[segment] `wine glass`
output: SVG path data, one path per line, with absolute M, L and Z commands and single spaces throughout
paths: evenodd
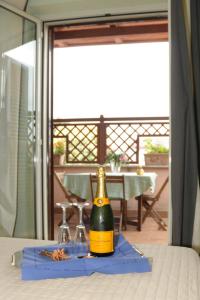
M 58 234 L 58 243 L 61 244 L 66 244 L 72 241 L 71 236 L 69 226 L 66 220 L 66 212 L 67 208 L 71 207 L 73 205 L 70 203 L 56 203 L 57 206 L 61 208 L 62 208 L 62 223 L 59 227 Z
M 83 222 L 83 211 L 84 207 L 88 206 L 90 204 L 87 202 L 83 202 L 85 203 L 73 203 L 73 205 L 77 207 L 79 211 L 79 223 L 76 227 L 76 229 L 74 239 L 74 244 L 77 248 L 76 250 L 80 256 L 88 253 L 88 245 L 85 226 Z

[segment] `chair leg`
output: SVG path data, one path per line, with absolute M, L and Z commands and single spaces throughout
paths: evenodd
M 159 225 L 159 229 L 161 228 L 166 231 L 167 229 L 167 225 L 164 221 L 160 216 L 159 213 L 154 210 L 153 207 L 155 203 L 154 201 L 151 205 L 146 201 L 143 203 L 143 207 L 144 206 L 146 210 L 145 214 L 143 218 L 143 223 L 148 215 L 152 217 L 157 224 Z
M 66 217 L 67 222 L 71 220 L 70 219 L 74 216 L 75 212 L 74 209 L 71 209 L 68 216 L 67 215 L 67 219 Z
M 123 218 L 123 214 L 121 210 L 120 213 L 120 217 L 119 228 L 119 232 L 120 234 L 122 230 Z
M 142 223 L 144 223 L 144 222 L 148 216 L 149 214 L 150 216 L 151 210 L 152 210 L 155 203 L 154 202 L 150 205 L 147 201 L 143 201 L 143 206 L 145 207 L 146 211 L 144 214 L 142 219 Z
M 90 219 L 89 215 L 86 209 L 87 208 L 83 208 L 83 221 L 87 229 L 89 229 Z
M 127 228 L 127 202 L 126 200 L 122 200 L 121 203 L 121 207 L 120 214 L 122 214 L 122 226 L 123 230 L 125 230 L 126 232 Z
M 137 223 L 138 221 L 137 230 L 140 231 L 141 231 L 142 227 L 142 212 L 143 200 L 142 195 L 141 195 L 137 197 L 138 203 L 138 214 Z
M 156 221 L 159 226 L 159 230 L 161 228 L 166 231 L 167 229 L 167 225 L 157 212 L 153 209 L 152 208 L 151 215 L 155 216 L 154 217 L 155 222 Z
M 83 209 L 83 214 L 87 220 L 91 220 L 90 219 L 89 215 L 86 209 L 84 207 Z

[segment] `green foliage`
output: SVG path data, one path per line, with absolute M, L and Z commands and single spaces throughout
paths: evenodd
M 53 153 L 57 155 L 63 155 L 65 150 L 64 142 L 62 141 L 58 141 L 54 143 L 53 146 Z
M 169 153 L 169 148 L 166 147 L 161 144 L 153 144 L 151 139 L 146 139 L 145 142 L 145 152 L 149 154 L 152 153 Z
M 106 159 L 106 163 L 108 163 L 112 161 L 119 163 L 126 163 L 127 161 L 127 156 L 123 153 L 116 153 L 112 151 L 110 151 L 107 156 Z

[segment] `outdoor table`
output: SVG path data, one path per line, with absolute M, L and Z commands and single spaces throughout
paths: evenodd
M 154 193 L 156 182 L 157 174 L 152 172 L 144 173 L 144 175 L 138 175 L 132 172 L 120 172 L 118 173 L 106 173 L 107 176 L 119 176 L 124 175 L 125 195 L 125 200 L 129 201 L 132 197 L 138 197 L 138 213 L 137 224 L 135 222 L 129 221 L 130 224 L 137 225 L 138 231 L 141 231 L 142 217 L 142 194 L 149 189 Z M 82 198 L 88 200 L 92 200 L 91 191 L 90 177 L 90 173 L 65 173 L 63 181 L 64 186 L 73 193 Z M 106 184 L 108 196 L 113 198 L 116 197 L 122 197 L 122 191 L 120 186 L 114 185 L 110 182 Z

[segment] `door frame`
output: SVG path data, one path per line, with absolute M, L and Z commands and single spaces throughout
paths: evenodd
M 79 25 L 108 22 L 119 21 L 129 21 L 144 18 L 148 18 L 158 17 L 158 12 L 148 13 L 136 13 L 113 15 L 86 17 L 67 19 L 63 20 L 49 21 L 44 22 L 44 49 L 43 74 L 44 78 L 43 83 L 43 134 L 46 139 L 44 139 L 43 154 L 44 158 L 47 154 L 47 159 L 43 163 L 43 168 L 46 172 L 43 178 L 44 186 L 44 190 L 43 194 L 45 201 L 44 212 L 45 216 L 45 220 L 48 220 L 45 227 L 46 229 L 45 234 L 50 239 L 54 239 L 54 209 L 53 196 L 54 192 L 53 163 L 53 155 L 52 138 L 53 134 L 52 130 L 53 126 L 53 69 L 53 46 L 52 42 L 53 38 L 52 33 L 52 28 L 57 26 L 70 25 Z M 159 17 L 164 17 L 168 16 L 168 11 L 164 11 L 159 13 Z
M 35 130 L 35 142 L 34 165 L 34 169 L 35 187 L 34 187 L 36 203 L 36 238 L 40 239 L 44 238 L 43 223 L 43 208 L 42 185 L 42 180 L 41 182 L 42 174 L 42 170 L 41 166 L 42 158 L 41 154 L 42 140 L 42 104 L 41 106 L 42 100 L 42 44 L 43 28 L 43 24 L 41 20 L 15 7 L 0 0 L 0 7 L 1 7 L 23 18 L 33 22 L 36 26 L 36 61 L 35 84 L 35 117 L 36 121 Z

